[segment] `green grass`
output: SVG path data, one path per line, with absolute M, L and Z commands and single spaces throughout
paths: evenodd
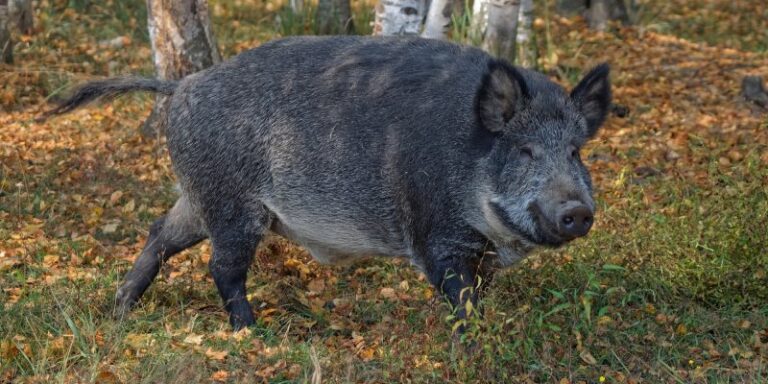
M 407 263 L 376 260 L 339 268 L 309 264 L 307 254 L 274 238 L 260 248 L 248 282 L 248 291 L 260 317 L 250 333 L 232 334 L 204 261 L 211 249 L 205 243 L 174 258 L 163 270 L 136 310 L 125 320 L 112 317 L 113 296 L 151 222 L 174 202 L 173 179 L 163 144 L 144 142 L 136 132 L 152 100 L 143 96 L 116 101 L 111 112 L 99 107 L 55 121 L 44 127 L 31 123 L 28 113 L 19 112 L 3 134 L 12 145 L 0 145 L 0 253 L 0 355 L 0 382 L 207 382 L 218 372 L 227 372 L 226 381 L 306 382 L 319 373 L 324 382 L 558 382 L 664 382 L 755 383 L 768 381 L 768 234 L 768 169 L 762 159 L 766 145 L 750 141 L 732 145 L 692 131 L 683 152 L 694 159 L 686 167 L 661 166 L 657 175 L 638 176 L 632 167 L 652 163 L 651 132 L 643 132 L 632 145 L 615 147 L 607 138 L 593 144 L 594 154 L 611 154 L 621 166 L 613 168 L 588 160 L 597 180 L 598 224 L 589 237 L 562 249 L 543 251 L 499 275 L 490 284 L 482 307 L 486 317 L 473 320 L 460 340 L 450 333 L 449 308 Z M 49 1 L 43 11 L 43 31 L 16 55 L 21 62 L 33 62 L 42 74 L 24 95 L 45 94 L 84 77 L 108 75 L 107 61 L 115 60 L 118 72 L 151 73 L 142 1 L 123 2 Z M 259 2 L 219 0 L 211 3 L 217 37 L 225 57 L 279 35 L 312 32 L 312 15 L 290 15 L 275 3 L 274 10 Z M 72 47 L 128 34 L 135 41 L 128 52 L 96 52 Z M 554 47 L 571 56 L 583 55 L 583 45 L 552 32 L 543 51 Z M 367 6 L 356 4 L 355 25 L 367 34 L 372 14 Z M 582 66 L 559 66 L 562 81 L 573 82 L 583 71 Z M 631 105 L 633 123 L 651 125 L 643 115 L 654 107 Z M 745 156 L 725 167 L 719 161 L 734 147 Z M 468 31 L 467 21 L 455 23 L 454 39 Z M 59 44 L 65 53 L 53 59 L 47 50 Z M 381 288 L 394 288 L 397 297 L 382 297 Z M 116 232 L 104 233 L 104 225 L 119 222 Z M 321 293 L 310 292 L 317 280 L 325 282 Z M 19 98 L 19 110 L 30 107 L 30 100 Z M 10 254 L 19 262 L 3 264 Z

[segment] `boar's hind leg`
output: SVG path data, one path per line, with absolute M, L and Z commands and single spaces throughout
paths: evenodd
M 161 217 L 152 224 L 147 241 L 140 255 L 135 262 L 132 268 L 125 277 L 124 282 L 116 292 L 116 315 L 124 316 L 139 299 L 155 278 L 159 271 L 161 264 L 177 253 L 196 244 L 207 237 L 199 219 L 192 211 L 186 198 L 182 195 L 167 215 Z
M 252 325 L 255 321 L 251 307 L 247 300 L 246 293 L 246 284 L 247 272 L 254 254 L 263 234 L 269 226 L 269 215 L 265 210 L 261 212 L 252 212 L 233 219 L 222 220 L 218 219 L 210 228 L 213 252 L 209 265 L 210 271 L 230 317 L 230 323 L 235 330 Z

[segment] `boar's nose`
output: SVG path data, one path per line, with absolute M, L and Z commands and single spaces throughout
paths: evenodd
M 586 205 L 578 201 L 568 201 L 561 205 L 557 213 L 557 230 L 561 236 L 570 240 L 579 237 L 586 235 L 589 231 L 592 225 L 594 212 Z

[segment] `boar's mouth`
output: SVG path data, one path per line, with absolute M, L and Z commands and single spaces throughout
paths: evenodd
M 528 206 L 529 213 L 535 224 L 534 234 L 523 228 L 510 217 L 507 211 L 500 206 L 495 200 L 489 203 L 494 213 L 501 221 L 503 225 L 520 236 L 525 240 L 531 243 L 538 245 L 557 247 L 565 243 L 567 241 L 555 234 L 553 224 L 544 218 L 540 208 L 537 204 L 533 203 Z
M 533 219 L 537 230 L 538 237 L 541 239 L 540 244 L 556 247 L 560 246 L 569 241 L 569 240 L 558 235 L 556 226 L 554 223 L 547 219 L 540 205 L 533 201 L 528 207 L 528 211 Z

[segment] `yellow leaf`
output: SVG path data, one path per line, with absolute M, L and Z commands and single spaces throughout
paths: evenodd
M 212 360 L 222 361 L 223 360 L 227 357 L 228 353 L 227 351 L 217 351 L 213 350 L 209 347 L 205 352 L 206 357 L 207 357 Z
M 203 340 L 203 335 L 191 334 L 190 334 L 182 341 L 187 344 L 197 345 L 201 345 Z
M 465 303 L 465 307 L 466 315 L 469 316 L 473 313 L 474 309 L 474 307 L 471 300 L 467 300 Z
M 594 357 L 588 350 L 584 349 L 579 355 L 582 360 L 586 363 L 590 365 L 596 365 L 597 361 Z
M 114 205 L 115 203 L 119 201 L 123 194 L 123 192 L 118 190 L 118 191 L 113 192 L 110 196 L 110 203 Z
M 396 299 L 397 297 L 394 289 L 393 288 L 385 287 L 386 288 L 381 288 L 380 293 L 381 296 L 388 299 Z
M 307 286 L 308 289 L 313 292 L 318 292 L 318 293 L 322 292 L 325 288 L 325 282 L 321 279 L 314 279 L 308 283 Z
M 120 383 L 120 381 L 118 377 L 111 371 L 106 369 L 102 369 L 98 374 L 95 380 L 95 382 L 100 384 L 105 383 L 105 384 L 110 383 Z
M 245 338 L 251 335 L 252 331 L 248 328 L 243 328 L 238 331 L 232 335 L 232 338 L 236 340 L 237 341 L 241 341 Z
M 611 317 L 607 316 L 603 315 L 605 316 L 600 316 L 597 321 L 598 325 L 601 326 L 605 326 L 611 324 L 613 320 L 612 319 Z
M 59 259 L 59 255 L 45 255 L 43 258 L 43 264 L 48 267 L 51 267 L 58 263 Z
M 143 348 L 150 347 L 154 342 L 154 337 L 150 334 L 128 334 L 124 339 L 125 344 L 137 350 Z
M 116 232 L 118 227 L 118 223 L 109 223 L 111 224 L 104 225 L 102 228 L 102 232 L 105 234 L 109 234 L 114 233 Z
M 224 382 L 228 380 L 229 376 L 229 372 L 222 370 L 220 370 L 213 373 L 210 378 L 211 380 L 219 382 Z
M 135 208 L 135 199 L 132 199 L 123 207 L 122 212 L 124 213 L 128 213 L 132 212 Z
M 19 350 L 14 343 L 10 340 L 2 340 L 0 343 L 0 356 L 4 360 L 9 361 L 19 354 Z
M 3 272 L 22 265 L 23 264 L 20 259 L 19 259 L 15 257 L 4 257 L 4 251 L 3 254 L 0 254 L 0 272 Z
M 370 361 L 373 357 L 375 352 L 375 348 L 364 348 L 364 349 L 360 351 L 359 356 L 362 360 L 366 361 Z

